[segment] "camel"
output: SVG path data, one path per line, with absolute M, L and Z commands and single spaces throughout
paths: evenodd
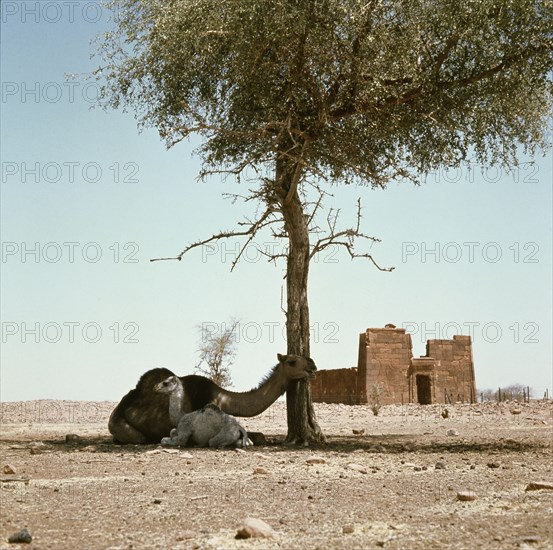
M 209 447 L 213 448 L 230 446 L 234 445 L 244 447 L 252 444 L 245 429 L 241 426 L 235 418 L 223 412 L 217 405 L 210 403 L 199 410 L 183 414 L 182 409 L 184 390 L 180 377 L 172 376 L 154 387 L 155 391 L 169 394 L 169 415 L 172 422 L 177 423 L 177 428 L 171 430 L 170 437 L 163 437 L 160 444 L 171 446 L 186 446 L 190 441 L 198 447 Z
M 177 376 L 172 376 L 154 386 L 155 391 L 169 394 L 169 415 L 171 422 L 177 425 L 176 429 L 171 430 L 170 437 L 166 437 L 161 440 L 162 445 L 181 446 L 186 446 L 190 438 L 199 447 L 222 447 L 234 445 L 245 447 L 252 444 L 248 437 L 246 430 L 241 426 L 235 418 L 221 411 L 219 407 L 211 403 L 205 406 L 200 410 L 188 413 L 182 410 L 185 391 L 181 379 Z
M 217 405 L 223 412 L 233 416 L 246 417 L 256 416 L 265 410 L 285 392 L 290 381 L 314 377 L 317 369 L 312 359 L 301 356 L 277 354 L 278 363 L 261 382 L 258 387 L 248 392 L 234 392 L 223 389 L 206 377 L 195 375 L 179 377 L 185 391 L 182 400 L 181 412 L 186 413 L 198 410 L 210 403 Z M 169 412 L 169 394 L 155 391 L 154 386 L 174 375 L 169 369 L 155 368 L 142 375 L 135 388 L 125 395 L 112 412 L 107 426 L 116 444 L 136 444 L 157 443 L 177 426 L 177 422 L 171 419 Z

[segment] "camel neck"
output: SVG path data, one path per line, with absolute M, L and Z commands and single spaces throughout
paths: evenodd
M 184 389 L 181 383 L 170 395 L 169 400 L 169 415 L 171 422 L 176 427 L 183 413 L 183 406 Z
M 251 417 L 262 413 L 286 391 L 288 381 L 281 371 L 277 366 L 269 377 L 259 385 L 259 387 L 247 392 L 234 392 L 220 389 L 216 399 L 216 403 L 225 413 L 242 417 Z

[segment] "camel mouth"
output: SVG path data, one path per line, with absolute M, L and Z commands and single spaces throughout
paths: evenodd
M 308 379 L 311 380 L 316 378 L 316 371 L 308 371 Z

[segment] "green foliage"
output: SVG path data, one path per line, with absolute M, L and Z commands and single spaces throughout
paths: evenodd
M 480 163 L 509 165 L 516 162 L 516 149 L 522 144 L 531 154 L 546 144 L 547 120 L 551 114 L 553 55 L 553 3 L 549 0 L 441 0 L 225 0 L 117 0 L 119 19 L 116 28 L 101 39 L 99 50 L 104 62 L 97 75 L 103 86 L 103 106 L 132 108 L 141 124 L 157 128 L 169 147 L 196 131 L 205 137 L 200 151 L 207 170 L 229 168 L 238 172 L 248 166 L 272 165 L 283 148 L 305 175 L 314 175 L 347 182 L 358 181 L 381 187 L 393 176 L 413 177 L 443 165 L 454 168 L 474 154 Z

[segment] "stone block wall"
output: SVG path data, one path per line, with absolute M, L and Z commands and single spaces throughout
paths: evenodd
M 373 388 L 377 383 L 382 389 L 380 400 L 382 405 L 416 402 L 423 404 L 462 401 L 475 402 L 476 392 L 471 340 L 469 336 L 454 336 L 453 340 L 428 340 L 426 356 L 413 359 L 411 335 L 406 333 L 405 329 L 387 328 L 369 328 L 359 336 L 358 369 L 336 369 L 319 371 L 316 378 L 312 383 L 312 399 L 316 402 L 356 404 L 370 403 Z
M 436 402 L 441 403 L 464 401 L 472 402 L 476 401 L 476 392 L 471 340 L 470 336 L 455 335 L 452 340 L 428 340 L 426 356 L 438 360 L 440 364 L 436 369 L 435 377 L 436 395 Z
M 369 401 L 374 384 L 382 385 L 381 404 L 388 404 L 408 402 L 408 387 L 407 372 L 412 354 L 412 346 L 411 335 L 406 333 L 405 329 L 389 328 L 370 328 L 360 335 L 360 352 L 358 360 L 358 368 L 360 376 L 364 375 L 365 381 L 365 402 Z
M 364 401 L 359 401 L 360 394 L 357 386 L 358 382 L 358 368 L 344 368 L 342 369 L 322 370 L 317 372 L 316 378 L 311 381 L 311 387 L 312 397 L 315 402 L 355 404 L 359 404 Z

